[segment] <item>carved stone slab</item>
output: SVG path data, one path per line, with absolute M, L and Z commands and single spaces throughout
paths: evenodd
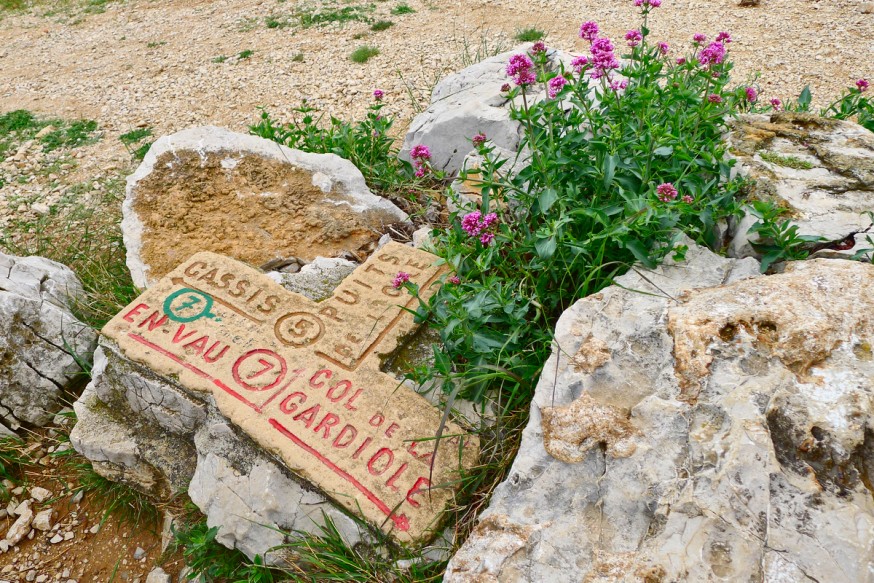
M 406 543 L 424 542 L 434 534 L 443 511 L 452 500 L 459 481 L 459 468 L 475 465 L 479 451 L 478 439 L 449 422 L 435 457 L 432 451 L 442 412 L 380 370 L 381 357 L 395 351 L 398 341 L 416 328 L 408 311 L 418 304 L 406 291 L 392 288 L 392 280 L 399 271 L 408 272 L 425 297 L 433 293 L 443 268 L 434 265 L 434 255 L 391 242 L 357 269 L 325 301 L 316 303 L 286 290 L 261 273 L 241 263 L 213 253 L 198 253 L 159 281 L 105 326 L 102 333 L 116 341 L 127 357 L 147 365 L 190 390 L 213 394 L 220 411 L 264 448 L 281 459 L 291 471 L 315 485 L 340 504 Z

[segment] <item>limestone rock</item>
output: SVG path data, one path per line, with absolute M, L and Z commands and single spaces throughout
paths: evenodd
M 288 290 L 302 295 L 314 301 L 320 301 L 330 296 L 333 291 L 356 267 L 354 263 L 345 259 L 317 257 L 314 261 L 304 266 L 296 273 L 285 273 L 274 271 L 267 273 L 271 278 Z
M 352 163 L 332 154 L 315 154 L 293 150 L 262 138 L 208 126 L 185 130 L 156 140 L 136 172 L 129 177 L 122 226 L 128 263 L 135 285 L 145 288 L 197 251 L 215 251 L 255 265 L 291 255 L 309 261 L 319 255 L 332 256 L 344 251 L 369 250 L 388 224 L 406 221 L 408 216 L 388 201 L 369 192 L 362 175 Z
M 50 530 L 52 526 L 51 521 L 53 510 L 54 509 L 48 508 L 37 513 L 34 517 L 32 523 L 32 527 L 43 532 Z
M 852 122 L 822 118 L 809 114 L 785 112 L 768 115 L 745 115 L 732 122 L 732 129 L 727 138 L 730 150 L 737 160 L 736 170 L 738 175 L 755 181 L 751 195 L 755 199 L 771 201 L 790 212 L 785 216 L 799 226 L 799 234 L 820 236 L 836 244 L 818 252 L 817 256 L 839 257 L 852 255 L 860 249 L 874 247 L 860 231 L 871 225 L 872 219 L 863 213 L 874 210 L 874 133 Z M 736 227 L 728 252 L 734 257 L 757 256 L 746 231 L 758 220 L 749 213 Z
M 30 494 L 33 499 L 38 502 L 41 503 L 48 499 L 52 497 L 52 492 L 44 488 L 40 487 L 34 487 L 30 489 Z
M 429 108 L 417 116 L 411 124 L 400 153 L 401 158 L 409 159 L 409 153 L 415 145 L 423 144 L 429 147 L 432 155 L 431 165 L 453 177 L 462 167 L 462 163 L 472 148 L 471 140 L 474 135 L 483 132 L 494 145 L 512 152 L 517 151 L 520 141 L 520 122 L 510 119 L 510 103 L 500 88 L 510 80 L 506 74 L 506 67 L 510 57 L 514 54 L 528 50 L 532 44 L 524 44 L 513 50 L 491 57 L 444 78 L 434 87 Z M 550 51 L 549 55 L 553 65 L 561 60 L 569 62 L 570 55 L 557 51 Z
M 35 515 L 27 502 L 21 509 L 16 520 L 10 527 L 6 534 L 5 539 L 13 546 L 17 544 L 27 536 L 31 530 L 31 524 Z
M 96 333 L 70 313 L 70 302 L 80 299 L 83 293 L 81 284 L 69 268 L 41 257 L 18 257 L 0 254 L 0 417 L 13 431 L 23 423 L 40 426 L 48 424 L 63 405 L 63 392 L 73 389 L 83 376 L 78 360 L 90 363 L 96 342 Z
M 776 581 L 846 583 L 871 580 L 870 565 L 874 564 L 874 500 L 869 479 L 874 445 L 874 362 L 870 348 L 874 332 L 874 266 L 830 258 L 794 263 L 781 275 L 755 277 L 755 261 L 725 259 L 693 246 L 686 265 L 666 265 L 646 275 L 655 288 L 633 271 L 617 279 L 617 285 L 575 303 L 558 321 L 555 338 L 557 345 L 540 378 L 519 453 L 506 480 L 496 490 L 474 533 L 450 562 L 445 581 L 586 581 Z M 630 429 L 616 435 L 633 443 L 633 451 L 610 451 L 612 435 L 587 432 L 600 444 L 566 462 L 550 454 L 547 412 L 553 407 L 567 410 L 582 399 L 625 414 L 619 420 Z M 584 366 L 574 365 L 579 352 L 602 354 L 607 353 Z
M 146 578 L 146 583 L 171 583 L 172 579 L 170 575 L 165 572 L 161 567 L 157 567 L 151 571 Z

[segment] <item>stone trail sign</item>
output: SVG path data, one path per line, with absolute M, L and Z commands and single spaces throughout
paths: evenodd
M 317 303 L 285 290 L 260 272 L 234 260 L 211 253 L 198 253 L 151 287 L 105 326 L 102 333 L 116 342 L 127 357 L 144 364 L 187 389 L 212 394 L 221 412 L 297 475 L 315 485 L 342 506 L 406 543 L 422 543 L 434 535 L 444 509 L 451 503 L 459 483 L 459 470 L 477 463 L 479 440 L 450 422 L 435 457 L 434 440 L 442 414 L 419 395 L 380 370 L 381 357 L 396 350 L 399 340 L 416 329 L 411 314 L 403 309 L 418 305 L 405 291 L 391 287 L 396 272 L 407 271 L 426 297 L 443 273 L 432 254 L 390 242 L 347 277 L 330 298 Z

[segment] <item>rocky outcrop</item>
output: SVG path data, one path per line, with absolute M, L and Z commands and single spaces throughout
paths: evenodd
M 262 138 L 209 126 L 189 129 L 158 139 L 128 182 L 122 226 L 128 265 L 135 284 L 144 289 L 197 251 L 213 251 L 259 266 L 274 260 L 292 256 L 310 261 L 319 255 L 329 257 L 345 251 L 370 251 L 389 224 L 406 221 L 408 216 L 390 202 L 371 193 L 360 171 L 350 162 L 332 154 L 313 154 L 287 148 Z
M 441 80 L 433 89 L 430 106 L 412 121 L 400 153 L 401 158 L 408 159 L 413 147 L 420 144 L 428 146 L 432 154 L 431 163 L 434 168 L 453 176 L 459 172 L 466 157 L 472 150 L 471 140 L 476 133 L 484 133 L 494 145 L 510 152 L 516 152 L 520 143 L 520 123 L 510 119 L 510 102 L 500 88 L 511 80 L 506 73 L 507 64 L 511 55 L 529 50 L 532 44 L 524 44 L 511 51 L 500 54 L 470 66 Z M 550 61 L 556 66 L 561 60 L 569 64 L 571 56 L 560 51 L 549 50 Z M 542 95 L 528 98 L 532 100 L 540 99 Z
M 70 310 L 71 302 L 82 299 L 83 289 L 73 272 L 63 265 L 40 257 L 18 257 L 0 254 L 0 421 L 15 431 L 23 424 L 41 426 L 48 424 L 63 405 L 63 398 L 84 378 L 82 366 L 90 363 L 96 342 L 96 333 L 74 317 Z
M 812 248 L 817 256 L 839 257 L 852 255 L 861 249 L 874 247 L 865 237 L 870 235 L 874 240 L 874 230 L 862 232 L 872 224 L 872 217 L 864 213 L 874 211 L 874 133 L 855 123 L 825 118 L 803 113 L 785 112 L 768 115 L 745 115 L 732 122 L 732 129 L 727 138 L 730 151 L 737 160 L 736 170 L 738 175 L 753 181 L 750 194 L 752 199 L 769 201 L 787 210 L 786 217 L 799 227 L 798 234 L 823 237 L 822 244 Z M 758 256 L 747 231 L 758 219 L 748 213 L 738 224 L 728 252 L 735 257 Z
M 874 559 L 874 492 L 870 478 L 874 469 L 874 359 L 870 348 L 874 333 L 874 266 L 842 260 L 822 259 L 790 264 L 782 275 L 757 276 L 756 261 L 726 259 L 692 246 L 685 265 L 668 264 L 644 274 L 634 269 L 602 292 L 578 301 L 557 322 L 556 347 L 540 379 L 518 456 L 471 537 L 450 562 L 445 581 L 591 582 L 726 581 L 871 582 Z

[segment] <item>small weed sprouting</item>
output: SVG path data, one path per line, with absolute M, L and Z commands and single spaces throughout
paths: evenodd
M 247 49 L 242 51 L 237 55 L 237 59 L 240 60 L 244 60 L 250 58 L 254 53 L 255 52 L 252 50 Z
M 92 120 L 78 120 L 55 130 L 43 136 L 40 140 L 43 145 L 43 150 L 47 152 L 60 148 L 74 148 L 97 140 L 92 134 L 97 130 L 97 122 Z
M 268 29 L 280 29 L 285 28 L 292 25 L 292 22 L 288 18 L 284 16 L 270 15 L 265 18 L 265 24 Z
M 304 53 L 300 52 L 297 53 L 291 57 L 291 61 L 294 62 L 300 62 L 300 63 L 304 62 Z
M 535 27 L 528 27 L 517 31 L 514 36 L 515 39 L 520 42 L 533 42 L 543 40 L 546 36 L 546 32 L 542 31 Z
M 417 12 L 406 3 L 401 3 L 391 9 L 391 14 L 396 15 L 401 15 L 412 14 Z
M 386 30 L 394 25 L 393 21 L 387 20 L 381 20 L 372 24 L 370 28 L 373 32 L 378 32 Z
M 748 233 L 759 236 L 757 241 L 751 241 L 753 246 L 762 256 L 760 267 L 761 272 L 765 273 L 773 263 L 781 261 L 790 261 L 806 259 L 810 252 L 810 245 L 824 241 L 823 237 L 798 235 L 799 226 L 792 224 L 790 219 L 780 219 L 786 214 L 787 210 L 765 201 L 753 201 L 752 206 L 752 212 L 759 220 L 750 227 Z
M 136 147 L 135 145 L 147 137 L 152 136 L 152 129 L 147 127 L 145 128 L 139 128 L 126 133 L 119 136 L 119 139 L 131 155 L 136 160 L 142 160 L 145 156 L 152 144 L 151 140 Z
M 371 58 L 379 54 L 379 49 L 376 47 L 368 45 L 361 45 L 351 53 L 349 57 L 351 61 L 358 64 L 362 64 L 366 62 Z
M 345 6 L 339 9 L 332 7 L 323 6 L 320 10 L 315 11 L 310 9 L 302 10 L 296 14 L 302 28 L 309 28 L 315 26 L 320 26 L 333 23 L 342 24 L 349 22 L 362 22 L 369 23 L 371 20 L 370 16 L 375 10 L 375 5 L 371 4 L 366 4 L 362 5 L 357 5 Z
M 24 450 L 25 442 L 17 437 L 0 437 L 0 480 L 7 480 L 15 484 L 19 483 L 22 478 L 22 468 L 31 463 Z M 5 485 L 0 481 L 0 501 L 6 502 L 9 498 L 9 493 Z
M 218 56 L 213 58 L 212 61 L 214 63 L 223 63 L 228 60 L 228 57 L 224 55 L 220 55 Z
M 758 153 L 761 158 L 766 162 L 772 163 L 777 165 L 794 169 L 805 169 L 805 170 L 814 168 L 814 164 L 808 161 L 792 156 L 782 155 L 778 153 L 769 151 L 759 151 Z
M 167 44 L 167 42 L 165 41 L 153 41 L 155 42 L 150 42 L 146 44 L 147 48 L 155 48 L 163 46 Z

